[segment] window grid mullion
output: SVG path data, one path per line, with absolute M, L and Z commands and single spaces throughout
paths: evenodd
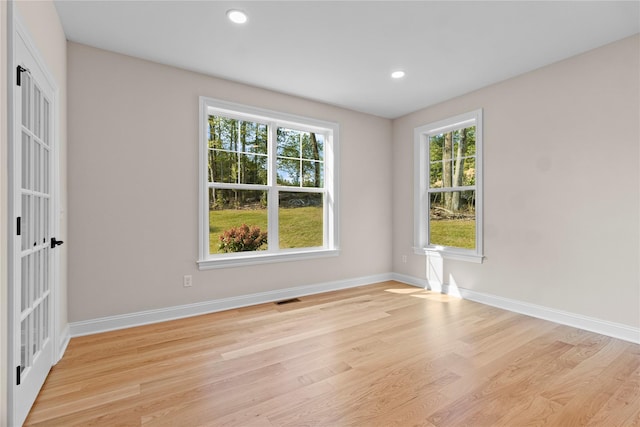
M 268 172 L 268 244 L 267 252 L 277 252 L 279 249 L 279 223 L 278 214 L 279 194 L 277 184 L 277 122 L 272 122 L 268 124 L 268 159 L 269 163 Z
M 428 188 L 427 191 L 429 193 L 441 193 L 450 192 L 467 191 L 471 191 L 476 189 L 476 188 L 475 184 L 474 186 L 465 186 L 455 187 L 433 188 Z
M 236 165 L 237 169 L 236 178 L 236 183 L 242 183 L 241 170 L 240 150 L 241 132 L 241 126 L 242 120 L 237 120 L 236 139 L 235 143 L 236 151 Z

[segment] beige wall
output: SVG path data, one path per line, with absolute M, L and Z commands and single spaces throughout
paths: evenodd
M 20 16 L 37 48 L 41 57 L 46 63 L 58 86 L 59 92 L 59 130 L 58 134 L 61 147 L 60 156 L 60 165 L 62 184 L 61 210 L 66 210 L 66 52 L 66 40 L 52 0 L 45 1 L 19 1 L 14 3 L 13 12 Z M 7 335 L 8 308 L 7 287 L 7 244 L 5 236 L 7 220 L 7 179 L 7 130 L 6 126 L 7 98 L 7 77 L 5 71 L 7 67 L 7 40 L 8 32 L 7 17 L 8 3 L 0 0 L 0 44 L 1 60 L 0 83 L 0 100 L 2 107 L 0 111 L 0 174 L 0 217 L 2 226 L 0 230 L 0 302 L 0 312 L 2 316 L 0 320 L 0 384 L 2 385 L 0 395 L 0 426 L 6 425 L 7 403 L 6 391 L 7 377 L 6 367 L 8 362 Z M 61 274 L 57 331 L 59 337 L 67 326 L 66 303 L 66 250 L 61 250 Z M 61 237 L 66 235 L 66 222 L 63 214 L 61 221 Z
M 391 154 L 391 121 L 104 51 L 76 43 L 68 43 L 69 94 L 69 211 L 70 231 L 69 318 L 71 322 L 174 306 L 389 272 L 391 268 L 391 209 L 389 202 L 392 175 L 389 166 Z M 340 201 L 341 253 L 340 257 L 203 271 L 197 270 L 198 241 L 198 99 L 201 95 L 340 123 Z M 193 288 L 183 288 L 181 278 L 187 274 L 193 275 Z
M 640 184 L 639 146 L 640 136 L 639 35 L 612 44 L 394 120 L 393 142 L 394 202 L 393 267 L 395 272 L 425 279 L 425 256 L 412 255 L 413 233 L 413 129 L 418 126 L 478 108 L 484 108 L 484 208 L 485 261 L 482 265 L 446 260 L 444 278 L 452 277 L 458 287 L 639 328 L 640 324 L 639 222 Z M 402 254 L 410 255 L 407 265 L 400 262 Z

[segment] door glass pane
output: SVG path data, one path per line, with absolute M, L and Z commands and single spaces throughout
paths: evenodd
M 21 188 L 26 189 L 30 189 L 31 181 L 30 179 L 31 175 L 31 147 L 29 135 L 24 132 L 22 134 L 22 161 L 21 165 L 22 169 L 22 177 Z
M 209 189 L 209 196 L 210 202 L 209 219 L 210 253 L 226 253 L 265 250 L 267 246 L 268 215 L 267 210 L 267 191 L 253 190 Z
M 36 267 L 35 274 L 35 299 L 41 298 L 43 291 L 43 254 L 42 250 L 38 250 L 35 254 L 35 263 Z
M 34 130 L 33 128 L 34 133 L 37 137 L 41 138 L 41 101 L 42 97 L 40 89 L 34 85 L 34 107 L 33 111 L 34 115 Z
M 46 293 L 50 288 L 50 284 L 49 277 L 50 273 L 49 268 L 49 261 L 50 249 L 47 245 L 43 251 L 43 260 L 44 258 L 43 267 L 43 272 L 44 276 L 43 283 L 43 292 Z
M 22 372 L 29 366 L 27 358 L 28 354 L 27 349 L 27 340 L 29 333 L 29 316 L 21 322 L 21 326 L 20 339 L 21 339 L 20 346 L 20 371 Z
M 41 146 L 37 141 L 33 140 L 33 151 L 34 157 L 32 166 L 33 166 L 34 175 L 33 189 L 36 191 L 41 191 L 41 165 L 40 160 L 41 162 Z
M 324 243 L 323 220 L 323 201 L 324 197 L 323 193 L 289 192 L 280 191 L 279 196 L 279 244 L 280 248 L 294 248 L 321 247 Z
M 31 79 L 28 73 L 24 72 L 21 75 L 22 99 L 22 125 L 28 129 L 30 129 L 30 120 L 31 98 L 30 96 L 31 92 Z
M 41 325 L 41 305 L 38 305 L 35 309 L 30 315 L 33 316 L 32 340 L 32 349 L 34 358 L 39 352 L 41 347 L 41 339 L 40 335 Z
M 35 215 L 32 217 L 33 231 L 33 245 L 34 247 L 39 244 L 41 244 L 41 211 L 40 213 L 41 205 L 41 198 L 33 195 L 34 207 L 33 211 Z
M 43 244 L 49 241 L 49 198 L 44 198 L 42 199 L 43 207 L 42 215 L 43 219 Z
M 36 270 L 35 263 L 35 256 L 32 252 L 32 254 L 28 255 L 29 261 L 28 260 L 29 270 L 27 285 L 28 291 L 27 308 L 32 307 L 35 299 L 36 298 L 35 293 L 35 274 Z
M 25 250 L 29 248 L 30 236 L 30 226 L 29 222 L 31 217 L 30 211 L 31 207 L 31 196 L 23 194 L 21 197 L 22 201 L 21 212 L 21 249 Z
M 49 118 L 50 110 L 49 101 L 45 98 L 43 98 L 43 142 L 48 146 L 50 143 L 49 139 L 50 137 L 50 128 L 49 130 L 50 122 Z
M 45 215 L 45 206 L 46 198 L 42 197 L 37 197 L 40 201 L 40 209 L 38 215 L 39 215 L 40 229 L 39 236 L 38 245 L 42 245 L 46 243 L 45 225 L 47 221 L 47 217 Z
M 43 341 L 46 341 L 49 337 L 49 303 L 50 299 L 48 295 L 43 301 L 42 305 L 43 309 L 43 330 L 42 328 Z
M 49 182 L 50 178 L 49 173 L 49 150 L 45 148 L 42 152 L 43 156 L 42 170 L 43 178 L 43 187 L 41 191 L 47 194 L 49 194 Z
M 29 268 L 29 256 L 26 256 L 21 259 L 21 295 L 21 312 L 22 312 L 29 307 L 29 290 L 28 286 L 30 269 Z

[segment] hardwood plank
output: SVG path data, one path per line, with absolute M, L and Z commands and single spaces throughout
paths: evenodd
M 640 369 L 637 369 L 622 385 L 615 394 L 611 397 L 594 417 L 589 420 L 588 426 L 615 425 L 636 425 L 640 424 Z
M 640 425 L 640 346 L 638 345 L 393 282 L 384 283 L 300 298 L 300 302 L 283 305 L 267 304 L 72 339 L 64 358 L 53 368 L 27 420 L 27 426 L 196 426 L 235 426 L 239 427 L 314 426 L 539 426 L 587 425 L 608 427 Z

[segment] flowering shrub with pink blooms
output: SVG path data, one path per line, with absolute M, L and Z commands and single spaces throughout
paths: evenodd
M 225 231 L 219 237 L 220 242 L 219 247 L 221 251 L 226 253 L 233 252 L 254 251 L 259 249 L 263 244 L 267 243 L 267 233 L 261 231 L 259 227 L 255 226 L 250 227 L 243 223 L 241 226 L 232 228 Z

